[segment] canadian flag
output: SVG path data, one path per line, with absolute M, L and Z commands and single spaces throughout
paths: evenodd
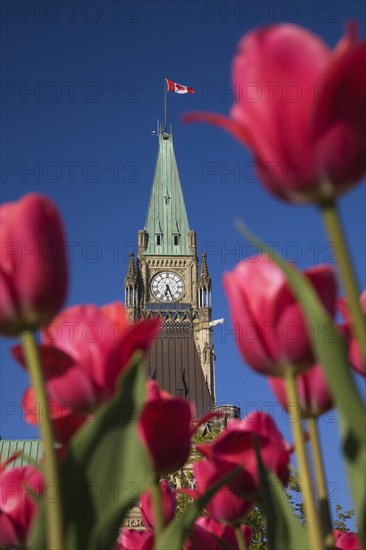
M 193 94 L 194 93 L 194 89 L 190 87 L 184 86 L 167 79 L 165 79 L 167 84 L 167 91 L 169 92 L 173 92 L 181 94 L 189 93 Z

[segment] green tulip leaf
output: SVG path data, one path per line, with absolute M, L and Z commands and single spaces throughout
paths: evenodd
M 64 545 L 67 550 L 113 548 L 116 542 L 123 518 L 139 495 L 151 485 L 154 475 L 145 452 L 141 445 L 137 435 L 136 427 L 139 411 L 145 400 L 145 381 L 144 368 L 139 357 L 123 372 L 115 395 L 100 408 L 92 421 L 85 423 L 72 439 L 65 459 L 60 465 L 61 491 L 63 502 L 64 528 Z M 33 530 L 30 548 L 38 550 L 46 549 L 44 516 L 45 510 L 41 509 L 41 518 Z
M 258 469 L 260 477 L 260 505 L 267 524 L 267 534 L 269 546 L 271 550 L 277 550 L 281 548 L 287 548 L 293 550 L 302 550 L 309 548 L 309 544 L 305 528 L 295 515 L 291 506 L 284 492 L 284 488 L 281 482 L 276 475 L 266 469 L 263 464 L 258 449 L 256 449 Z
M 291 265 L 282 260 L 278 255 L 274 254 L 273 258 L 276 263 L 284 272 L 288 280 L 289 285 L 302 309 L 308 325 L 310 336 L 312 332 L 310 327 L 317 328 L 317 336 L 310 339 L 313 351 L 324 370 L 331 393 L 338 408 L 340 421 L 342 448 L 346 463 L 353 500 L 362 540 L 365 541 L 366 512 L 366 498 L 364 484 L 359 482 L 364 478 L 366 467 L 366 449 L 365 408 L 361 397 L 354 381 L 348 359 L 348 352 L 347 347 L 341 335 L 320 301 L 316 292 L 309 281 Z M 256 243 L 259 248 L 270 256 L 274 253 L 249 231 L 242 223 L 238 223 L 238 228 L 245 238 Z
M 239 474 L 242 469 L 238 467 L 224 476 L 215 484 L 189 506 L 183 514 L 169 523 L 160 536 L 154 547 L 155 550 L 169 550 L 183 548 L 184 542 L 188 537 L 191 530 L 196 520 L 202 513 L 205 506 L 212 497 L 224 484 L 229 482 Z

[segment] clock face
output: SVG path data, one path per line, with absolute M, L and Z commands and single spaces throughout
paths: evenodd
M 184 292 L 184 282 L 182 278 L 177 274 L 173 272 L 163 271 L 155 275 L 151 283 L 151 290 L 153 294 L 156 299 L 162 302 L 174 302 L 179 300 L 183 296 Z

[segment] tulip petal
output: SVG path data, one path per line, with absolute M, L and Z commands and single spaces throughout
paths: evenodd
M 38 347 L 46 385 L 49 407 L 53 407 L 58 410 L 59 408 L 68 410 L 73 409 L 77 410 L 87 406 L 96 401 L 95 391 L 91 381 L 86 374 L 74 361 L 72 357 L 61 350 L 48 345 L 43 344 Z M 24 368 L 25 364 L 24 352 L 22 346 L 17 346 L 12 349 L 12 354 L 20 363 Z M 29 393 L 27 404 L 30 405 L 29 397 Z
M 132 358 L 134 353 L 138 351 L 146 352 L 158 335 L 161 328 L 161 320 L 156 318 L 139 321 L 126 326 L 119 336 L 118 344 L 115 345 L 108 357 L 105 366 L 105 383 L 109 393 L 113 393 L 120 373 L 124 367 L 126 367 Z
M 119 536 L 117 544 L 117 550 L 152 550 L 154 543 L 154 538 L 153 531 L 149 529 L 145 530 L 138 530 L 123 528 Z
M 225 273 L 223 277 L 223 285 L 228 298 L 231 311 L 232 322 L 234 326 L 237 337 L 238 346 L 247 362 L 254 368 L 260 372 L 266 373 L 266 369 L 272 361 L 271 354 L 265 339 L 262 333 L 262 326 L 257 321 L 248 306 L 248 302 L 244 293 L 240 292 L 240 278 L 234 273 Z
M 319 265 L 314 267 L 306 269 L 304 273 L 314 287 L 324 306 L 331 317 L 334 317 L 336 311 L 337 301 L 337 279 L 334 271 L 330 266 L 324 265 Z
M 229 523 L 234 523 L 243 520 L 253 506 L 253 502 L 235 494 L 232 490 L 231 484 L 222 486 L 206 504 L 205 508 L 210 517 L 220 522 Z M 204 493 L 221 478 L 234 469 L 234 465 L 223 461 L 212 462 L 206 459 L 194 462 L 193 470 L 199 492 Z M 238 483 L 236 477 L 232 484 Z
M 5 548 L 16 548 L 23 539 L 20 526 L 11 518 L 5 514 L 0 511 L 0 545 Z
M 122 332 L 129 324 L 128 316 L 125 308 L 121 302 L 114 302 L 101 307 L 102 313 L 108 317 L 112 322 L 116 324 Z
M 168 481 L 164 479 L 159 482 L 159 484 L 161 495 L 164 521 L 164 525 L 166 525 L 174 518 L 176 509 L 176 496 Z M 145 526 L 151 529 L 154 525 L 154 516 L 151 489 L 143 493 L 140 499 L 140 507 L 142 519 Z
M 254 144 L 251 140 L 251 136 L 250 132 L 245 130 L 245 128 L 234 120 L 225 116 L 214 113 L 212 113 L 197 111 L 199 112 L 192 112 L 186 113 L 181 117 L 183 122 L 188 123 L 197 122 L 201 122 L 220 127 L 227 131 L 251 149 L 254 148 Z
M 299 399 L 299 405 L 304 416 L 318 416 L 329 410 L 333 407 L 332 397 L 329 390 L 325 375 L 321 366 L 316 364 L 304 372 L 297 375 L 296 382 Z M 275 396 L 283 408 L 287 410 L 288 407 L 286 387 L 283 379 L 279 377 L 268 377 L 269 384 Z
M 79 305 L 71 307 L 65 310 L 54 319 L 52 324 L 58 327 L 58 336 L 57 341 L 54 341 L 46 327 L 44 334 L 44 338 L 45 342 L 58 348 L 69 354 L 80 367 L 90 378 L 95 386 L 103 394 L 106 387 L 106 378 L 105 365 L 107 357 L 116 344 L 118 337 L 118 333 L 119 327 L 112 324 L 110 318 L 105 315 L 100 308 L 91 304 L 86 305 Z
M 39 344 L 38 348 L 44 376 L 46 380 L 65 373 L 67 369 L 74 365 L 74 359 L 65 352 L 60 349 L 44 344 Z M 10 350 L 13 356 L 23 368 L 27 369 L 27 366 L 23 346 L 19 345 L 14 347 Z
M 360 142 L 365 144 L 365 124 L 366 108 L 365 104 L 366 82 L 366 71 L 359 69 L 366 65 L 366 41 L 356 45 L 352 48 L 347 50 L 343 55 L 337 56 L 334 62 L 329 67 L 322 79 L 320 88 L 319 99 L 315 113 L 312 129 L 312 138 L 318 140 L 334 125 L 340 122 L 346 123 L 357 132 Z
M 161 474 L 173 472 L 183 466 L 189 457 L 190 449 L 191 423 L 192 419 L 191 414 L 191 409 L 188 401 L 181 399 L 162 399 L 159 400 L 147 402 L 141 413 L 138 427 L 138 431 L 141 439 L 144 443 L 148 450 L 153 463 L 155 471 Z
M 0 506 L 1 528 L 5 529 L 0 531 L 0 544 L 7 546 L 9 541 L 15 546 L 23 546 L 28 534 L 32 520 L 36 514 L 37 508 L 36 502 L 34 497 L 42 493 L 44 485 L 44 481 L 40 472 L 33 466 L 27 467 L 20 467 L 8 469 L 0 474 Z
M 337 58 L 323 78 L 320 89 L 319 100 L 314 116 L 312 135 L 317 144 L 317 162 L 323 169 L 320 175 L 331 183 L 334 191 L 338 194 L 360 179 L 366 170 L 366 100 L 366 71 L 359 68 L 366 66 L 366 41 Z

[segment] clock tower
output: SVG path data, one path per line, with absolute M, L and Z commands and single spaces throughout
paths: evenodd
M 131 252 L 125 282 L 125 304 L 131 320 L 159 315 L 163 321 L 162 332 L 146 358 L 147 377 L 157 379 L 161 387 L 173 395 L 185 397 L 195 402 L 197 417 L 213 409 L 215 405 L 215 360 L 212 336 L 211 283 L 205 253 L 198 263 L 196 233 L 190 229 L 174 152 L 172 130 L 168 131 L 160 127 L 158 135 L 159 147 L 145 225 L 138 233 L 138 248 L 137 259 Z

